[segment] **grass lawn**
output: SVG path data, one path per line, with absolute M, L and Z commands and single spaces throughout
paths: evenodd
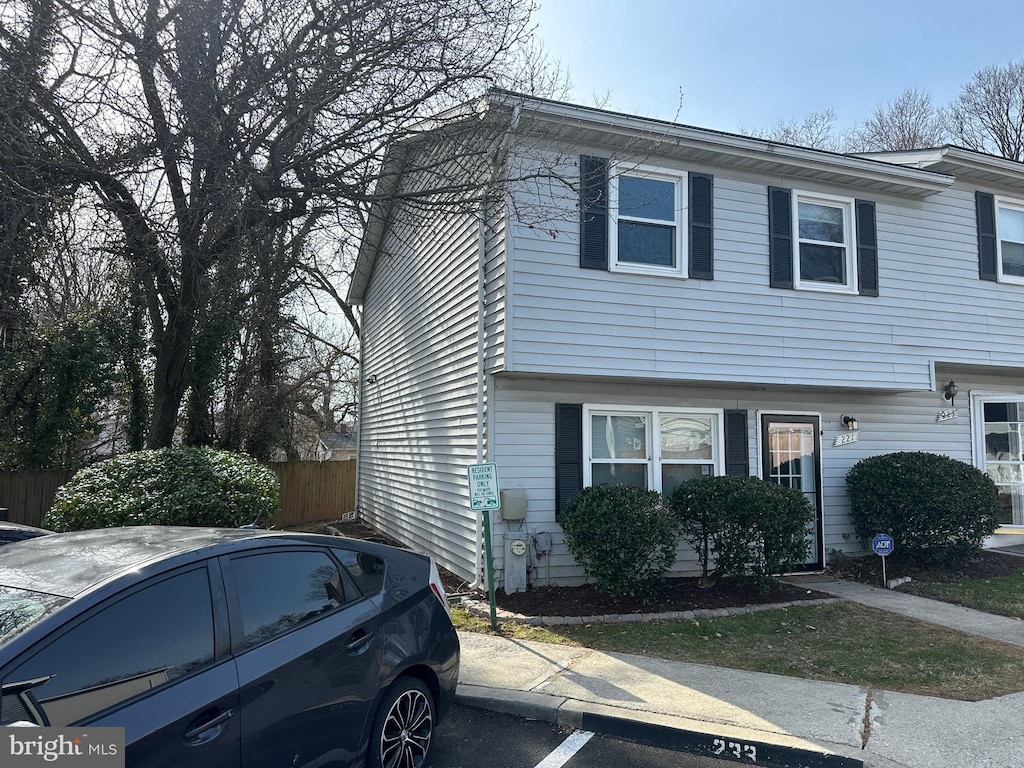
M 1020 619 L 1024 619 L 1024 570 L 1019 570 L 1014 573 L 989 579 L 978 579 L 962 582 L 932 582 L 915 580 L 900 587 L 901 591 L 973 608 L 987 612 Z
M 518 638 L 579 645 L 599 650 L 628 653 L 819 680 L 825 680 L 933 696 L 972 701 L 1024 690 L 1024 649 L 957 632 L 860 605 L 846 602 L 759 612 L 735 617 L 697 621 L 668 621 L 541 628 L 512 624 L 501 624 L 501 633 Z M 491 632 L 488 621 L 455 609 L 456 625 L 462 630 Z

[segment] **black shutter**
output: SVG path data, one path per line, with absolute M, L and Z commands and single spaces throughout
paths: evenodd
M 877 237 L 875 203 L 871 201 L 858 200 L 855 202 L 857 229 L 857 259 L 859 294 L 867 296 L 879 296 L 878 266 Z
M 713 177 L 707 174 L 689 173 L 689 265 L 688 274 L 689 278 L 712 280 L 714 276 L 713 251 Z
M 562 510 L 566 504 L 583 486 L 582 404 L 555 404 L 555 498 L 556 514 Z
M 982 280 L 997 281 L 995 212 L 994 195 L 977 191 L 976 196 L 976 211 L 979 259 L 979 275 Z
M 769 229 L 770 287 L 793 289 L 793 265 L 794 255 L 792 225 L 791 193 L 789 189 L 774 187 L 768 187 Z
M 727 475 L 747 476 L 749 472 L 748 436 L 747 425 L 747 410 L 724 410 L 725 454 L 725 469 Z
M 589 156 L 581 156 L 580 206 L 581 216 L 580 239 L 580 267 L 588 269 L 608 270 L 608 192 L 608 161 L 604 158 Z

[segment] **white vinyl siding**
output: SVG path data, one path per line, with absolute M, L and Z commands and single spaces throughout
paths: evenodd
M 922 201 L 875 196 L 880 291 L 876 298 L 819 291 L 786 291 L 769 288 L 767 185 L 786 181 L 704 167 L 691 169 L 714 174 L 714 280 L 671 281 L 647 275 L 580 269 L 578 208 L 561 199 L 542 228 L 513 220 L 515 248 L 512 260 L 514 313 L 508 319 L 507 370 L 531 374 L 784 386 L 852 387 L 883 391 L 929 390 L 933 361 L 1014 367 L 1024 358 L 1024 337 L 1017 331 L 1024 312 L 1024 290 L 979 279 L 974 189 L 958 186 Z M 538 210 L 539 198 L 524 208 Z M 831 194 L 823 190 L 803 189 L 812 194 Z
M 481 226 L 473 214 L 433 214 L 394 224 L 377 260 L 363 306 L 362 366 L 358 500 L 361 515 L 375 528 L 419 550 L 430 552 L 441 565 L 470 581 L 477 577 L 477 515 L 469 512 L 466 467 L 477 461 L 478 391 L 478 326 L 480 310 L 485 312 L 485 365 L 501 367 L 504 351 L 504 240 L 502 227 L 483 227 L 488 285 L 483 309 L 477 296 Z M 486 421 L 486 392 L 483 411 Z

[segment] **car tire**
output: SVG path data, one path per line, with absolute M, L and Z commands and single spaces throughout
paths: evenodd
M 416 678 L 402 677 L 395 682 L 382 702 L 375 715 L 369 743 L 367 765 L 371 768 L 418 768 L 426 762 L 436 720 L 436 708 L 433 696 L 425 684 Z

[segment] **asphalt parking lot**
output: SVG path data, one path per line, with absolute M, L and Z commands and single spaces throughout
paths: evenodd
M 567 732 L 552 724 L 457 705 L 435 734 L 430 760 L 425 768 L 630 768 L 640 766 L 647 768 L 723 768 L 728 765 L 726 761 L 646 746 L 583 731 Z

